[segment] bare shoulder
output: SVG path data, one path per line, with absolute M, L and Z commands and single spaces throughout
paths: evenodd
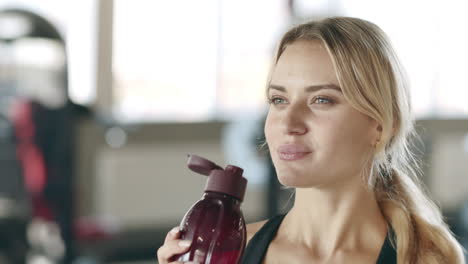
M 267 218 L 266 220 L 258 221 L 259 222 L 250 223 L 246 225 L 247 240 L 247 244 L 248 242 L 262 227 L 268 220 Z

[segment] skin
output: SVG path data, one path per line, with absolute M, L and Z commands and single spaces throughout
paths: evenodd
M 285 49 L 274 69 L 270 83 L 274 88 L 268 90 L 270 106 L 265 126 L 265 135 L 279 180 L 283 185 L 297 188 L 294 206 L 284 219 L 268 249 L 263 264 L 286 263 L 368 264 L 376 262 L 387 233 L 387 224 L 378 206 L 374 194 L 366 189 L 361 177 L 361 168 L 373 151 L 375 143 L 379 140 L 381 128 L 378 123 L 353 108 L 346 100 L 341 92 L 334 89 L 323 89 L 307 92 L 305 87 L 313 86 L 332 85 L 339 87 L 336 73 L 329 55 L 326 50 L 319 42 L 307 41 L 296 41 Z M 179 233 L 171 232 L 167 235 L 165 243 L 158 251 L 159 263 L 166 264 L 173 255 L 187 251 L 187 247 L 180 247 Z M 301 160 L 287 161 L 280 159 L 277 149 L 283 144 L 299 144 L 312 151 Z M 247 237 L 249 241 L 266 221 L 262 221 L 247 225 Z
M 180 239 L 180 232 L 179 227 L 173 227 L 167 234 L 163 245 L 158 249 L 157 254 L 158 264 L 180 264 L 185 263 L 183 262 L 175 261 L 171 261 L 171 259 L 174 255 L 181 254 L 187 252 L 190 246 L 190 241 L 185 241 Z M 192 262 L 185 262 L 187 264 L 195 264 Z
M 287 47 L 274 68 L 268 92 L 270 106 L 265 126 L 265 135 L 279 180 L 283 185 L 297 188 L 294 206 L 283 221 L 275 238 L 270 245 L 264 263 L 334 263 L 375 263 L 385 239 L 387 228 L 387 224 L 378 206 L 374 194 L 366 189 L 361 175 L 362 165 L 368 160 L 380 135 L 381 128 L 378 123 L 353 108 L 346 100 L 341 92 L 334 89 L 323 89 L 307 92 L 304 88 L 310 86 L 333 85 L 339 87 L 336 73 L 329 54 L 319 41 L 297 41 Z M 279 158 L 278 146 L 293 143 L 309 148 L 312 152 L 300 160 L 286 161 Z M 266 221 L 247 225 L 249 240 Z

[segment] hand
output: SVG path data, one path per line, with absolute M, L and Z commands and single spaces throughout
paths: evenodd
M 181 263 L 190 264 L 194 262 L 182 262 L 178 261 L 174 262 L 169 262 L 173 256 L 187 252 L 190 247 L 190 241 L 180 240 L 180 232 L 178 227 L 174 227 L 166 236 L 164 244 L 158 249 L 157 254 L 159 264 L 183 264 Z

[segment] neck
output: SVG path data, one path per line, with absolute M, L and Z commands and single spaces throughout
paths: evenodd
M 383 241 L 387 232 L 387 224 L 380 210 L 374 194 L 363 187 L 353 186 L 347 183 L 347 186 L 333 189 L 303 188 L 297 188 L 294 206 L 284 219 L 281 230 L 278 234 L 278 238 L 300 244 L 321 256 L 333 256 L 340 252 L 368 250 L 376 247 L 376 241 Z

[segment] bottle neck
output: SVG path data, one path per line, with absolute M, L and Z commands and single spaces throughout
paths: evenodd
M 226 194 L 218 192 L 210 191 L 205 191 L 202 198 L 203 199 L 209 198 L 213 198 L 227 201 L 231 203 L 236 206 L 240 206 L 241 202 L 240 200 L 233 196 Z

